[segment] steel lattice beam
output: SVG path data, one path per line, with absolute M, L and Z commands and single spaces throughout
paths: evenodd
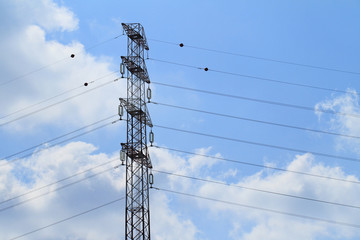
M 127 56 L 122 56 L 122 63 L 126 66 L 127 72 L 127 99 L 120 98 L 120 104 L 127 110 L 127 142 L 122 144 L 122 149 L 126 154 L 126 195 L 125 226 L 125 240 L 150 240 L 150 220 L 149 197 L 149 168 L 152 168 L 147 146 L 147 126 L 152 127 L 152 124 L 148 110 L 146 106 L 145 93 L 145 83 L 150 83 L 150 81 L 144 59 L 144 52 L 149 49 L 143 27 L 138 23 L 131 23 L 129 24 L 121 23 L 128 37 L 127 50 Z

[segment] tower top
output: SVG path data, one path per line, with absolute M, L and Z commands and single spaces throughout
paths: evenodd
M 139 23 L 122 23 L 123 28 L 125 31 L 128 37 L 137 43 L 143 45 L 146 50 L 149 50 L 148 44 L 146 38 L 143 26 Z

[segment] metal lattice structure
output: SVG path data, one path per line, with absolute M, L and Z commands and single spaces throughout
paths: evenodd
M 127 115 L 127 142 L 122 144 L 122 150 L 125 154 L 126 162 L 126 189 L 125 234 L 126 240 L 150 240 L 150 220 L 149 197 L 149 170 L 152 166 L 147 146 L 147 127 L 152 127 L 150 116 L 146 105 L 145 84 L 150 82 L 145 63 L 144 54 L 149 49 L 143 27 L 138 23 L 131 23 L 129 24 L 121 23 L 128 38 L 127 43 L 127 56 L 122 56 L 122 63 L 127 69 L 127 99 L 120 98 L 120 106 L 126 109 Z

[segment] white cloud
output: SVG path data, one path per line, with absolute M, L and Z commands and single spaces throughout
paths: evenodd
M 172 152 L 165 149 L 151 148 L 150 151 L 152 157 L 153 165 L 155 170 L 178 174 L 182 175 L 191 174 L 199 176 L 207 176 L 209 168 L 214 165 L 218 160 L 211 158 L 202 156 L 201 155 L 206 155 L 211 151 L 211 147 L 204 148 L 196 149 L 194 152 L 199 155 L 192 155 L 187 158 L 177 155 Z M 168 183 L 171 188 L 177 188 L 177 190 L 181 190 L 185 191 L 191 188 L 194 184 L 190 179 L 179 179 L 179 177 L 170 175 L 166 176 L 163 174 L 158 174 L 160 181 L 155 177 L 155 183 L 164 181 Z M 220 157 L 220 154 L 216 154 L 217 157 Z
M 18 27 L 22 25 L 31 24 L 35 24 L 40 26 L 48 31 L 54 31 L 58 30 L 63 31 L 72 31 L 78 28 L 78 20 L 75 16 L 73 12 L 66 8 L 55 3 L 51 0 L 35 0 L 31 1 L 21 0 L 14 1 L 3 1 L 0 4 L 1 8 L 1 12 L 5 14 L 2 15 L 7 18 L 7 21 L 11 21 L 14 25 L 6 26 L 10 28 L 13 27 Z
M 207 204 L 202 203 L 202 207 L 207 207 L 212 211 L 227 211 L 235 223 L 233 227 L 238 228 L 240 227 L 235 225 L 245 225 L 252 221 L 253 225 L 248 231 L 242 230 L 239 237 L 233 239 L 244 239 L 249 240 L 263 238 L 270 239 L 287 239 L 291 235 L 293 239 L 316 239 L 319 237 L 327 237 L 331 240 L 333 236 L 328 236 L 329 231 L 342 238 L 359 236 L 357 230 L 352 228 L 335 226 L 330 224 L 298 218 L 285 216 L 242 207 L 238 207 L 211 202 Z M 212 184 L 204 184 L 198 191 L 202 195 L 227 201 L 248 205 L 308 216 L 312 216 L 325 219 L 356 224 L 360 219 L 357 214 L 354 214 L 354 209 L 312 202 L 248 190 L 239 188 L 231 187 L 216 186 Z M 350 184 L 331 180 L 317 179 L 312 177 L 295 174 L 289 172 L 275 173 L 262 177 L 261 172 L 238 181 L 237 185 L 292 195 L 324 200 L 326 201 L 357 205 L 360 206 L 360 202 L 356 194 L 358 186 L 355 184 Z M 288 170 L 305 172 L 318 175 L 323 175 L 336 178 L 352 179 L 358 181 L 356 177 L 346 175 L 341 169 L 328 167 L 321 164 L 313 163 L 313 157 L 308 154 L 299 156 L 287 166 Z
M 315 239 L 319 236 L 314 235 L 314 233 L 323 233 L 318 235 L 323 235 L 329 237 L 326 231 L 325 227 L 318 224 L 307 223 L 303 223 L 298 221 L 291 220 L 283 218 L 284 219 L 276 218 L 270 218 L 253 228 L 251 232 L 238 236 L 233 239 L 238 239 L 240 238 L 246 240 L 264 239 L 288 240 L 289 236 L 293 239 Z M 289 232 L 289 226 L 291 226 L 291 230 Z M 285 235 L 290 233 L 291 235 Z
M 194 154 L 196 155 L 192 155 L 187 159 L 171 152 L 165 149 L 158 148 L 154 147 L 155 148 L 150 148 L 150 152 L 154 158 L 154 166 L 158 166 L 155 169 L 179 173 L 198 173 L 202 170 L 206 170 L 206 169 L 210 168 L 219 161 L 218 159 L 206 157 L 200 155 L 208 155 L 212 148 L 211 147 L 195 149 Z M 220 158 L 221 156 L 219 153 L 214 156 Z
M 7 28 L 3 29 L 2 40 L 0 47 L 2 54 L 0 58 L 0 68 L 3 82 L 16 78 L 37 69 L 48 66 L 42 69 L 1 87 L 0 102 L 3 116 L 63 92 L 81 86 L 86 82 L 90 82 L 103 76 L 108 76 L 96 82 L 38 106 L 0 120 L 0 124 L 5 123 L 20 116 L 84 91 L 115 79 L 117 75 L 111 75 L 112 59 L 103 57 L 99 58 L 87 53 L 84 46 L 79 42 L 74 41 L 68 44 L 63 44 L 54 40 L 46 39 L 50 31 L 76 30 L 78 21 L 70 10 L 60 6 L 49 0 L 36 1 L 10 1 L 14 3 L 1 3 L 1 12 L 6 12 L 8 20 L 15 23 Z M 125 95 L 125 80 L 120 80 L 69 101 L 40 112 L 26 118 L 26 122 L 22 120 L 3 126 L 9 130 L 26 131 L 32 131 L 33 128 L 42 124 L 61 126 L 70 125 L 81 126 L 85 124 L 116 113 L 119 97 Z M 70 58 L 71 53 L 75 53 L 75 58 Z
M 195 211 L 204 218 L 227 223 L 221 230 L 225 238 L 252 240 L 262 237 L 271 240 L 287 239 L 290 234 L 294 240 L 301 239 L 316 239 L 324 237 L 328 239 L 351 239 L 359 237 L 357 229 L 271 213 L 262 211 L 169 194 L 153 189 L 151 193 L 152 236 L 154 240 L 171 239 L 201 239 L 203 235 L 210 238 L 207 232 L 212 230 L 187 213 Z M 0 238 L 6 239 L 91 208 L 124 195 L 124 168 L 112 169 L 121 162 L 117 161 L 92 171 L 85 176 L 110 168 L 110 171 L 68 188 L 45 196 L 0 213 L 0 226 L 8 226 L 5 231 L 0 231 Z M 19 161 L 14 165 L 8 165 L 0 168 L 0 201 L 38 187 L 111 160 L 117 153 L 112 154 L 94 153 L 97 149 L 91 144 L 80 142 L 73 142 L 63 146 L 59 146 L 41 151 L 26 159 Z M 359 222 L 359 215 L 353 213 L 358 210 L 295 199 L 205 182 L 198 182 L 178 177 L 155 173 L 155 187 L 171 189 L 238 203 L 344 222 L 355 223 Z M 261 171 L 249 176 L 232 175 L 232 182 L 238 185 L 295 195 L 360 206 L 356 184 L 322 179 L 286 172 L 273 172 L 265 174 Z M 28 239 L 96 239 L 101 235 L 105 239 L 113 239 L 123 235 L 124 201 L 115 204 L 53 227 L 35 234 L 29 235 Z M 153 148 L 151 154 L 155 169 L 214 180 L 218 179 L 216 172 L 221 162 L 206 164 L 210 158 L 180 156 L 163 149 Z M 358 181 L 355 176 L 348 175 L 337 167 L 329 167 L 315 161 L 311 154 L 298 155 L 286 168 L 290 170 L 306 172 L 313 174 Z M 32 194 L 0 206 L 4 207 L 40 193 Z M 196 150 L 204 154 L 209 154 L 210 148 Z M 72 181 L 65 181 L 49 188 L 52 189 Z M 65 233 L 62 238 L 57 237 L 61 233 Z M 47 192 L 48 188 L 39 193 Z M 34 222 L 34 215 L 38 221 Z M 98 225 L 99 221 L 105 224 Z
M 178 240 L 193 240 L 198 239 L 198 231 L 195 225 L 188 219 L 180 214 L 173 211 L 168 207 L 170 203 L 166 195 L 162 193 L 157 192 L 153 192 L 154 197 L 151 211 L 156 214 L 152 214 L 152 227 L 153 231 L 152 234 L 152 238 L 156 240 L 165 240 L 169 239 Z
M 316 104 L 315 109 L 335 111 L 335 112 L 346 113 L 344 114 L 340 114 L 332 115 L 327 118 L 323 118 L 328 124 L 330 129 L 338 132 L 345 135 L 360 136 L 360 112 L 359 97 L 356 91 L 350 89 L 347 91 L 351 92 L 351 93 L 338 96 Z M 358 147 L 360 140 L 352 138 L 346 137 L 337 138 L 336 147 L 340 150 L 349 150 L 354 152 L 360 155 L 360 151 Z M 319 117 L 323 115 L 318 113 L 317 113 Z
M 56 191 L 7 210 L 0 212 L 0 226 L 7 226 L 0 233 L 0 239 L 7 239 L 67 217 L 79 212 L 89 209 L 118 198 L 124 194 L 124 171 L 116 171 L 114 168 L 120 161 L 113 161 L 115 155 L 97 154 L 92 153 L 97 149 L 92 145 L 82 142 L 72 142 L 62 147 L 58 146 L 34 154 L 30 157 L 5 166 L 0 167 L 1 175 L 0 202 L 29 191 L 35 188 L 39 188 L 48 184 L 107 162 L 111 162 L 88 172 L 38 191 L 34 192 L 4 203 L 0 205 L 0 209 L 22 202 L 83 178 L 104 171 L 104 173 L 64 189 Z M 95 237 L 101 235 L 110 237 L 102 239 L 110 239 L 123 233 L 118 228 L 119 220 L 122 219 L 124 201 L 94 212 L 85 217 L 74 220 L 76 224 L 76 231 L 73 230 L 73 222 L 65 223 L 58 228 L 54 228 L 31 235 L 26 239 L 67 239 L 66 234 L 73 234 L 91 239 L 98 239 Z M 101 219 L 110 223 L 100 227 L 94 223 Z M 56 237 L 63 229 L 65 236 L 60 238 Z M 118 220 L 110 225 L 113 219 Z
M 239 206 L 229 205 L 223 203 L 183 197 L 173 195 L 178 205 L 190 212 L 196 211 L 205 218 L 229 222 L 227 228 L 221 229 L 222 233 L 232 239 L 240 239 L 253 240 L 261 238 L 278 240 L 287 239 L 292 235 L 292 239 L 317 239 L 321 238 L 332 239 L 352 239 L 360 237 L 359 232 L 356 228 L 335 225 L 323 222 L 283 215 Z M 206 182 L 198 182 L 174 176 L 164 176 L 160 174 L 155 177 L 155 186 L 231 202 L 280 211 L 348 223 L 357 224 L 360 220 L 359 215 L 353 213 L 359 209 L 343 207 L 260 192 L 237 187 L 232 187 Z M 360 201 L 357 195 L 359 185 L 351 183 L 312 177 L 286 172 L 266 172 L 260 171 L 252 175 L 247 176 L 233 175 L 232 182 L 236 179 L 235 185 L 248 187 L 263 190 L 345 204 L 360 206 Z M 177 166 L 172 169 L 180 174 L 204 178 L 224 182 L 222 175 L 216 175 L 216 169 L 220 163 L 209 166 L 201 164 L 209 158 L 199 159 L 199 164 L 194 164 L 195 158 L 181 158 L 162 149 L 156 149 L 154 166 L 169 166 L 168 162 L 173 163 L 177 162 Z M 298 155 L 287 167 L 288 170 L 345 179 L 352 181 L 359 181 L 357 177 L 346 174 L 340 167 L 331 167 L 316 162 L 311 154 Z M 205 226 L 197 226 L 198 232 L 209 231 Z M 206 149 L 201 150 L 206 153 Z
M 67 184 L 109 169 L 109 170 L 97 176 L 63 189 L 51 193 L 4 211 L 0 211 L 0 226 L 4 227 L 0 232 L 0 239 L 7 239 L 49 224 L 124 196 L 125 192 L 125 167 L 113 168 L 120 164 L 117 152 L 113 154 L 95 153 L 97 149 L 94 145 L 83 142 L 72 142 L 63 146 L 58 146 L 43 150 L 27 158 L 0 167 L 0 202 L 29 191 L 94 167 L 110 161 L 112 162 L 75 177 L 5 203 L 0 204 L 0 209 L 12 205 L 55 189 Z M 89 240 L 102 239 L 117 239 L 124 236 L 124 201 L 119 202 L 39 232 L 29 235 L 26 239 L 85 239 Z M 182 215 L 180 211 L 169 207 L 171 203 L 165 194 L 158 192 L 151 192 L 152 198 L 151 206 L 152 226 L 152 235 L 154 240 L 171 239 L 180 239 L 193 240 L 198 239 L 198 230 L 192 221 L 186 216 Z M 158 159 L 154 157 L 155 161 L 160 163 L 158 168 L 163 169 L 166 164 L 166 159 L 171 161 L 171 158 Z M 185 163 L 190 161 L 183 159 Z

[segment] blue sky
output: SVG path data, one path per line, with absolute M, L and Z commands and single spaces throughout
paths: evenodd
M 86 129 L 90 130 L 107 123 L 111 125 L 47 149 L 48 140 L 116 114 L 119 97 L 125 97 L 125 79 L 119 79 L 120 56 L 126 55 L 126 38 L 122 34 L 121 23 L 139 22 L 144 26 L 150 49 L 147 62 L 154 102 L 163 103 L 244 118 L 360 137 L 359 119 L 360 111 L 358 95 L 360 71 L 360 32 L 359 17 L 360 3 L 356 1 L 193 1 L 53 1 L 49 0 L 23 1 L 2 1 L 0 5 L 1 44 L 0 71 L 2 75 L 0 84 L 0 202 L 110 161 L 110 163 L 38 191 L 0 204 L 0 239 L 9 239 L 111 201 L 124 196 L 124 167 L 115 168 L 120 162 L 116 160 L 121 142 L 126 141 L 124 121 L 111 124 L 115 117 Z M 152 121 L 157 125 L 247 141 L 258 145 L 241 143 L 154 127 L 155 145 L 163 148 L 151 148 L 151 156 L 155 170 L 237 185 L 232 187 L 155 172 L 155 187 L 260 208 L 350 224 L 359 223 L 359 163 L 360 159 L 359 138 L 350 138 L 223 117 L 153 104 L 149 104 Z M 231 205 L 162 191 L 151 190 L 151 227 L 153 239 L 240 239 L 244 240 L 265 239 L 273 240 L 294 239 L 359 239 L 359 228 L 294 217 L 251 208 Z M 121 201 L 79 217 L 26 236 L 24 239 L 120 239 L 124 236 L 124 202 Z M 224 97 L 163 86 L 155 82 L 234 95 L 241 97 L 306 107 L 310 110 Z M 190 46 L 333 69 L 327 70 L 202 50 Z M 355 161 L 265 147 L 258 144 L 265 144 L 351 158 Z M 339 206 L 261 192 L 259 190 L 349 205 L 354 207 Z M 279 171 L 223 161 L 218 158 L 223 158 L 288 170 Z M 266 81 L 257 78 L 263 78 L 341 91 L 328 91 Z M 62 190 L 55 189 L 101 171 L 105 172 Z M 7 115 L 64 92 L 65 94 L 12 115 Z M 210 71 L 160 62 L 155 59 L 211 69 Z M 212 158 L 166 150 L 170 148 L 217 157 Z M 99 88 L 59 104 L 55 103 L 93 88 Z M 27 151 L 14 157 L 8 156 L 41 143 L 35 150 Z M 322 176 L 328 179 L 295 174 L 290 171 Z M 342 115 L 322 113 L 317 110 L 347 113 Z M 17 120 L 15 119 L 43 108 L 47 108 Z M 33 200 L 28 200 L 49 191 L 54 191 Z M 251 78 L 216 71 L 252 76 Z M 346 181 L 332 180 L 328 178 L 342 179 Z M 186 45 L 180 49 L 179 43 Z

